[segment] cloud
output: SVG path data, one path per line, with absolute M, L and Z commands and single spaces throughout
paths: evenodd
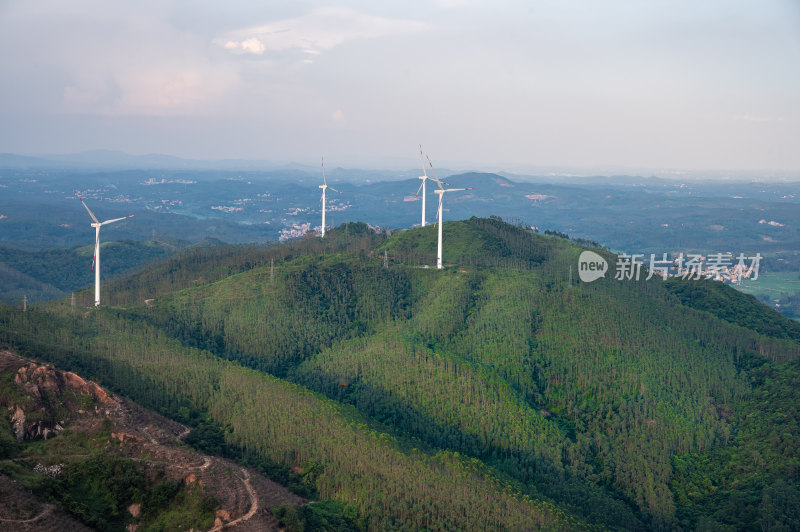
M 212 102 L 228 93 L 239 84 L 238 76 L 235 72 L 199 61 L 195 63 L 189 62 L 154 61 L 147 64 L 104 64 L 90 71 L 73 70 L 70 82 L 64 86 L 61 110 L 65 112 L 110 115 L 163 115 L 196 113 Z
M 261 54 L 265 52 L 282 52 L 296 50 L 319 56 L 321 50 L 329 50 L 346 42 L 362 39 L 374 39 L 391 36 L 406 35 L 422 31 L 429 27 L 426 23 L 414 20 L 391 18 L 364 13 L 345 8 L 333 7 L 325 7 L 312 10 L 307 14 L 297 17 L 282 20 L 259 26 L 239 30 L 213 40 L 216 44 L 234 53 L 249 53 Z M 258 46 L 246 47 L 247 42 L 258 43 Z
M 170 21 L 167 8 L 155 3 L 134 6 L 112 5 L 94 0 L 78 0 L 68 4 L 49 1 L 14 4 L 8 15 L 12 22 L 0 23 L 0 34 L 14 32 L 0 39 L 1 44 L 13 38 L 27 52 L 23 58 L 12 56 L 0 60 L 1 69 L 14 78 L 17 93 L 31 92 L 38 86 L 49 87 L 46 93 L 40 91 L 36 96 L 18 97 L 19 101 L 34 101 L 38 111 L 72 115 L 149 116 L 184 115 L 207 111 L 209 107 L 240 86 L 241 80 L 234 66 L 208 53 L 208 39 L 185 27 L 177 27 Z M 36 65 L 36 78 L 28 75 L 29 65 Z M 41 26 L 41 35 L 23 30 Z M 251 50 L 258 49 L 258 42 L 244 43 Z
M 266 49 L 265 45 L 257 38 L 253 37 L 240 42 L 236 41 L 229 41 L 224 44 L 224 49 L 245 53 L 251 53 L 257 55 L 263 54 Z

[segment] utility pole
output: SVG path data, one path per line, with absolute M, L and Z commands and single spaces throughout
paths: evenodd
M 274 285 L 274 258 L 271 258 L 270 273 L 270 284 L 273 285 Z
M 386 249 L 385 248 L 384 253 L 383 266 L 384 268 L 388 268 L 388 253 Z
M 572 265 L 570 265 L 569 274 L 569 288 L 573 287 L 572 286 Z

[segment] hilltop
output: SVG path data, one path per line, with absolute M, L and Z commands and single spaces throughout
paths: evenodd
M 362 224 L 345 224 L 329 232 L 324 240 L 310 237 L 282 245 L 197 248 L 108 284 L 109 307 L 79 312 L 64 301 L 25 314 L 5 308 L 0 316 L 0 339 L 25 353 L 86 374 L 171 418 L 193 423 L 208 441 L 223 441 L 227 457 L 265 462 L 286 482 L 305 482 L 363 528 L 580 529 L 593 526 L 628 530 L 730 527 L 746 529 L 797 522 L 793 501 L 800 501 L 796 457 L 800 424 L 795 407 L 800 380 L 799 349 L 792 322 L 722 284 L 711 295 L 690 291 L 692 281 L 570 281 L 569 270 L 584 248 L 566 239 L 540 234 L 494 217 L 444 223 L 446 269 L 434 270 L 435 227 L 379 233 Z M 594 249 L 611 262 L 610 252 Z

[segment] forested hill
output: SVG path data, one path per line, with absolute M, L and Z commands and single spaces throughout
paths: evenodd
M 0 316 L 0 340 L 28 354 L 83 372 L 146 405 L 198 427 L 196 442 L 224 441 L 224 452 L 281 472 L 288 481 L 312 487 L 318 498 L 336 500 L 361 528 L 382 529 L 681 529 L 787 529 L 800 523 L 800 427 L 796 405 L 800 386 L 800 345 L 775 315 L 759 305 L 747 306 L 747 320 L 725 316 L 692 297 L 692 286 L 660 281 L 569 280 L 582 248 L 565 239 L 541 235 L 494 218 L 444 223 L 444 271 L 435 270 L 436 228 L 432 226 L 391 235 L 375 233 L 363 224 L 348 224 L 329 232 L 324 240 L 312 237 L 284 245 L 221 247 L 193 250 L 108 285 L 109 307 L 80 311 L 63 302 L 24 313 L 4 307 Z M 714 309 L 741 303 L 733 289 L 715 286 Z
M 93 258 L 94 245 L 86 245 L 65 249 L 46 249 L 34 251 L 0 246 L 0 301 L 13 305 L 26 296 L 28 303 L 59 299 L 94 282 Z M 194 244 L 176 239 L 159 238 L 159 240 L 139 241 L 126 240 L 103 242 L 101 246 L 102 272 L 104 281 L 169 256 L 188 248 L 219 244 L 223 242 L 207 239 Z

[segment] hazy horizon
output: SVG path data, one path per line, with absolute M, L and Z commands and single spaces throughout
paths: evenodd
M 0 166 L 11 170 L 29 168 L 66 169 L 91 171 L 104 169 L 109 170 L 225 171 L 268 172 L 280 170 L 297 170 L 313 174 L 320 171 L 320 161 L 309 161 L 233 158 L 224 159 L 204 158 L 186 158 L 166 153 L 147 153 L 137 154 L 116 150 L 95 149 L 78 152 L 64 153 L 0 153 Z M 657 178 L 676 181 L 789 182 L 800 182 L 800 170 L 750 169 L 714 169 L 641 168 L 612 165 L 584 167 L 561 165 L 548 166 L 528 164 L 511 165 L 500 163 L 467 163 L 463 161 L 449 161 L 449 164 L 436 164 L 434 171 L 439 172 L 440 176 L 471 172 L 500 174 L 522 178 L 545 179 L 549 177 L 562 179 L 573 178 L 580 180 L 595 177 L 625 177 L 646 179 Z M 354 172 L 360 174 L 371 171 L 387 173 L 377 176 L 373 181 L 404 179 L 416 172 L 421 173 L 419 155 L 416 160 L 407 157 L 366 159 L 360 165 L 356 162 L 336 161 L 332 163 L 334 155 L 326 157 L 326 167 L 329 174 L 337 172 Z M 31 158 L 31 162 L 27 165 L 20 162 L 8 164 L 14 157 Z

